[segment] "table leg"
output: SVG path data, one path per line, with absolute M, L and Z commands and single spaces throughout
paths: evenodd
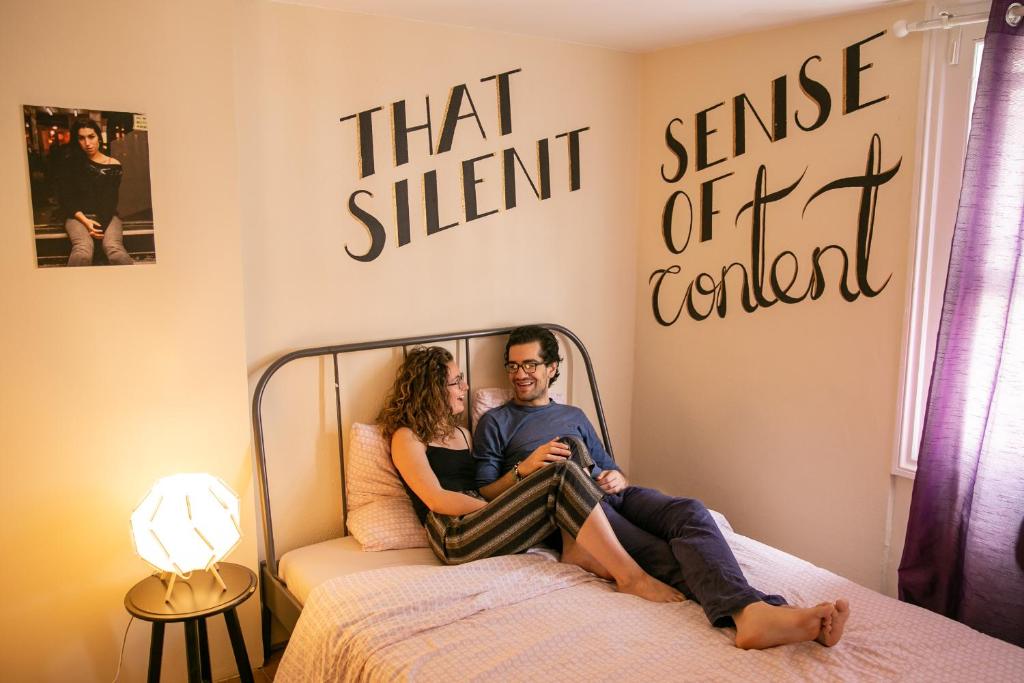
M 224 612 L 224 615 L 228 630 L 241 683 L 254 683 L 253 673 L 249 662 L 245 644 L 236 611 L 232 608 Z
M 209 648 L 206 618 L 199 618 L 198 624 L 201 673 L 201 677 L 204 683 L 212 683 L 212 677 Z
M 149 659 L 148 674 L 147 679 L 148 683 L 159 683 L 161 668 L 165 623 L 161 622 L 152 621 L 151 643 Z
M 183 622 L 185 631 L 186 649 L 188 672 L 188 683 L 201 683 L 201 662 L 197 619 L 190 619 Z

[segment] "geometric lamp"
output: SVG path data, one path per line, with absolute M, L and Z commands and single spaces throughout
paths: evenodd
M 136 553 L 148 563 L 166 574 L 169 582 L 164 601 L 169 599 L 176 577 L 187 579 L 187 574 L 195 570 L 207 570 L 212 572 L 225 591 L 226 587 L 215 566 L 237 546 L 241 538 L 239 518 L 239 501 L 237 495 L 220 479 L 204 473 L 168 475 L 158 481 L 131 515 L 131 528 Z

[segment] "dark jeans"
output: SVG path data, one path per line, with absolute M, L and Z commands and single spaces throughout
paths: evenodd
M 747 582 L 731 550 L 708 510 L 699 500 L 672 497 L 650 488 L 630 486 L 618 494 L 605 496 L 601 504 L 621 544 L 646 572 L 675 588 L 702 606 L 710 622 L 717 627 L 732 626 L 732 615 L 753 602 L 762 601 L 774 605 L 785 605 L 787 600 L 777 595 L 767 595 L 751 587 Z

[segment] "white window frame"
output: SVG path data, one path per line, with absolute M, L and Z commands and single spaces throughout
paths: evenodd
M 980 52 L 976 47 L 984 36 L 986 24 L 981 23 L 945 30 L 926 31 L 920 100 L 915 192 L 912 206 L 916 207 L 912 268 L 913 279 L 906 308 L 901 405 L 897 447 L 893 461 L 892 474 L 912 478 L 915 474 L 950 251 L 958 204 Z M 944 10 L 958 16 L 990 11 L 991 2 L 958 2 L 926 3 L 926 19 L 938 18 Z

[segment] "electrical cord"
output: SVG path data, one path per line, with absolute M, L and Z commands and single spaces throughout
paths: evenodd
M 118 660 L 118 665 L 112 683 L 117 683 L 120 674 L 127 637 L 130 627 L 133 622 L 135 617 L 131 616 L 129 621 L 126 626 Z

